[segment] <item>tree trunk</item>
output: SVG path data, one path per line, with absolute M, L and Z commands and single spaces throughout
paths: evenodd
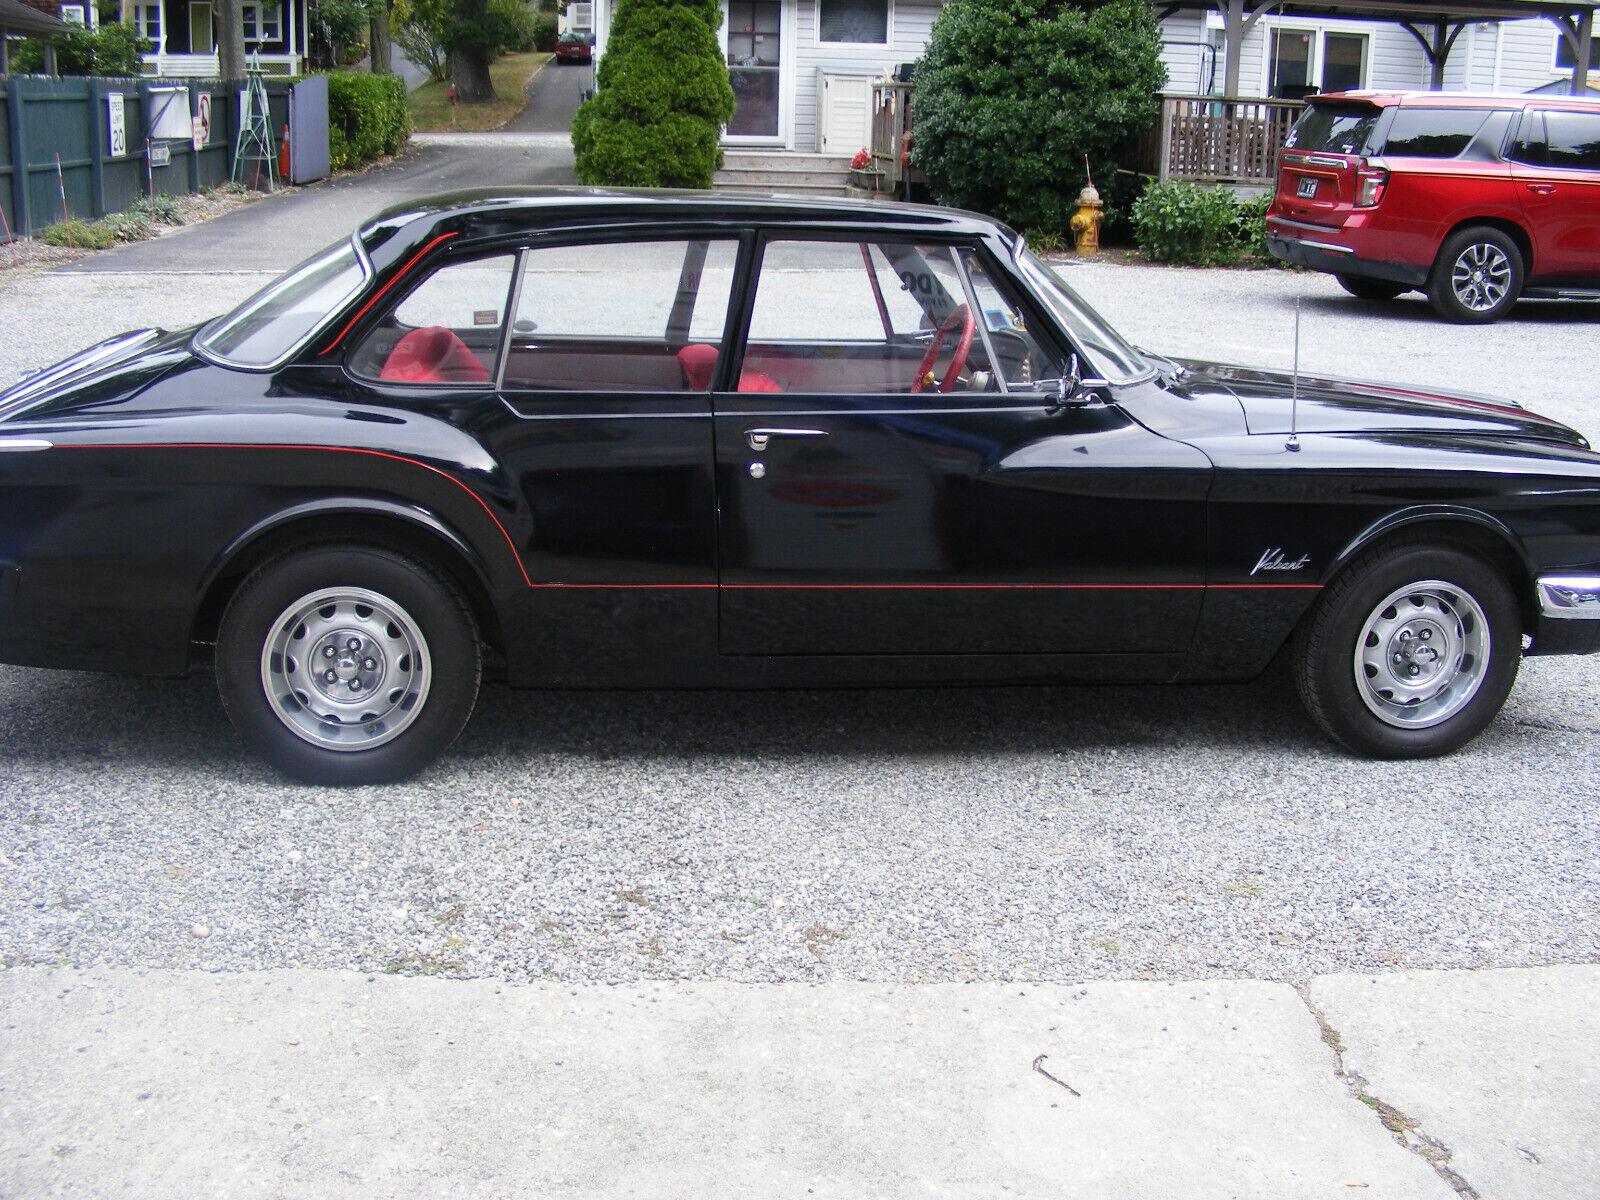
M 384 2 L 374 3 L 370 11 L 369 26 L 370 72 L 376 75 L 393 74 L 390 28 L 391 17 L 389 4 Z
M 489 59 L 480 51 L 459 46 L 451 55 L 453 79 L 458 103 L 487 103 L 496 99 L 489 73 Z
M 213 5 L 213 20 L 219 60 L 219 76 L 224 80 L 244 79 L 246 72 L 242 19 L 242 0 L 217 0 Z
M 483 47 L 472 43 L 477 39 L 469 37 L 456 44 L 451 54 L 453 82 L 458 103 L 488 103 L 495 98 L 489 73 L 490 55 Z M 462 25 L 482 27 L 487 15 L 487 0 L 458 0 L 457 9 L 458 20 Z

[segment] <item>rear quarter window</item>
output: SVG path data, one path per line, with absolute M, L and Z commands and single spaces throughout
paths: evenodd
M 1600 170 L 1600 114 L 1553 110 L 1545 113 L 1548 165 L 1569 168 Z
M 1379 109 L 1369 105 L 1337 105 L 1312 103 L 1294 126 L 1286 142 L 1286 147 L 1296 150 L 1350 155 L 1364 153 L 1368 140 L 1380 114 Z
M 1464 152 L 1493 114 L 1493 110 L 1473 109 L 1407 108 L 1397 109 L 1382 154 L 1395 157 L 1455 158 Z

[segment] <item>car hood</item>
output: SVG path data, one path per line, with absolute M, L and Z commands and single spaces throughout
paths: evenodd
M 1297 382 L 1292 374 L 1187 360 L 1179 387 L 1192 393 L 1220 392 L 1232 395 L 1242 408 L 1249 434 L 1394 432 L 1398 431 L 1527 438 L 1588 448 L 1584 438 L 1565 424 L 1525 411 L 1513 402 L 1461 393 L 1447 393 L 1353 380 L 1300 375 Z
M 120 334 L 88 348 L 52 366 L 24 377 L 0 395 L 0 421 L 25 412 L 34 413 L 54 399 L 70 394 L 74 405 L 101 403 L 133 395 L 183 361 L 193 360 L 189 345 L 194 329 L 169 332 L 153 328 Z

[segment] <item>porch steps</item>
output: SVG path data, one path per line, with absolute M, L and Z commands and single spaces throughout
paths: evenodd
M 844 196 L 847 192 L 850 179 L 849 157 L 812 153 L 725 151 L 723 168 L 716 173 L 712 186 L 719 190 L 738 192 L 768 192 L 823 196 Z

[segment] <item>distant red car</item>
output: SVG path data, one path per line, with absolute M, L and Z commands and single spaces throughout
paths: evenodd
M 558 39 L 555 49 L 555 59 L 558 64 L 589 64 L 592 60 L 594 34 L 583 31 L 565 33 Z
M 1600 297 L 1600 101 L 1549 95 L 1484 96 L 1441 93 L 1350 92 L 1313 97 L 1288 137 L 1280 163 L 1277 191 L 1267 219 L 1268 249 L 1279 259 L 1336 275 L 1346 290 L 1363 299 L 1388 299 L 1413 289 L 1425 291 L 1436 311 L 1448 321 L 1486 323 L 1504 316 L 1520 297 Z

